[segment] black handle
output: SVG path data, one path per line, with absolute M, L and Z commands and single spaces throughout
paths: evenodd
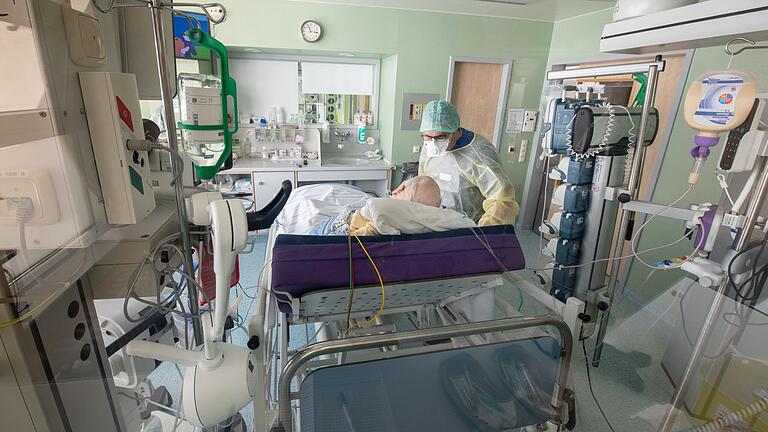
M 285 180 L 283 182 L 280 190 L 273 200 L 259 211 L 247 214 L 248 226 L 249 231 L 259 230 L 260 229 L 268 229 L 285 206 L 293 188 L 291 181 Z
M 564 401 L 566 402 L 568 409 L 568 422 L 564 425 L 567 430 L 573 430 L 576 425 L 576 416 L 575 393 L 569 389 L 565 389 L 564 394 Z

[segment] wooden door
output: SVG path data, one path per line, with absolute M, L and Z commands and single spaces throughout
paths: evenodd
M 504 71 L 505 64 L 462 61 L 455 61 L 453 68 L 453 72 L 450 101 L 457 107 L 461 120 L 461 126 L 475 132 L 493 143 L 494 133 L 497 123 L 499 100 L 502 90 Z

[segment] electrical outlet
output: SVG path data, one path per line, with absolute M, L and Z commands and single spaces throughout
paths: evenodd
M 416 145 L 418 146 L 413 146 L 412 151 L 414 153 L 420 153 L 421 149 L 421 146 L 420 146 Z
M 8 170 L 0 171 L 0 224 L 8 224 L 13 225 L 18 223 L 19 212 L 23 207 L 22 202 L 29 199 L 29 213 L 25 218 L 25 225 L 48 225 L 58 222 L 60 214 L 53 181 L 46 170 L 21 170 Z
M 514 153 L 515 151 L 515 146 L 510 145 L 508 148 L 508 153 Z

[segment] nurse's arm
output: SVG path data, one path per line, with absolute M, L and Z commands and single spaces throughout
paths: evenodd
M 514 187 L 508 179 L 504 178 L 500 178 L 489 170 L 490 181 L 485 181 L 481 178 L 475 183 L 485 198 L 483 205 L 484 214 L 477 223 L 481 226 L 496 225 L 509 225 L 514 224 L 519 212 L 519 205 L 516 200 Z

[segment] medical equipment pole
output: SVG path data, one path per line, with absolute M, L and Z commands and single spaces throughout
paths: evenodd
M 6 306 L 0 306 L 0 322 L 8 322 L 14 320 L 15 318 L 13 311 L 13 303 L 9 300 L 15 297 L 14 296 L 10 288 L 10 283 L 6 277 L 7 275 L 2 266 L 5 262 L 5 257 L 0 255 L 0 299 L 8 299 L 9 301 L 3 302 Z
M 557 329 L 561 339 L 561 360 L 553 400 L 559 404 L 555 408 L 559 409 L 565 398 L 571 363 L 571 358 L 574 341 L 570 329 L 566 323 L 554 315 L 535 315 L 469 323 L 444 327 L 357 337 L 346 339 L 339 339 L 312 344 L 298 351 L 286 364 L 280 375 L 278 397 L 279 413 L 277 429 L 283 432 L 293 432 L 291 405 L 291 382 L 297 371 L 309 360 L 324 355 L 386 346 L 421 342 L 487 333 L 544 326 L 552 326 Z
M 618 282 L 619 271 L 621 266 L 617 259 L 623 255 L 626 237 L 634 212 L 622 208 L 622 213 L 618 239 L 610 259 L 612 265 L 606 293 L 608 305 L 602 313 L 592 364 L 598 367 L 609 320 L 612 304 Z M 646 96 L 643 105 L 640 126 L 636 139 L 634 156 L 628 188 L 628 192 L 632 200 L 637 199 L 641 177 L 641 170 L 645 153 L 645 138 L 650 109 L 653 107 L 658 80 L 658 66 L 652 64 L 648 69 L 648 80 Z M 656 62 L 661 62 L 661 56 L 656 56 Z
M 666 413 L 660 428 L 661 432 L 667 432 L 671 431 L 683 400 L 698 369 L 720 313 L 730 282 L 730 277 L 725 277 L 719 286 L 694 347 L 682 378 L 676 389 L 671 405 Z M 768 159 L 760 157 L 759 164 L 761 175 L 760 181 L 756 188 L 756 191 L 747 211 L 747 219 L 744 226 L 740 231 L 731 250 L 735 253 L 741 252 L 748 248 L 752 235 L 763 205 L 768 195 Z M 727 254 L 726 257 L 733 257 L 735 254 Z
M 168 81 L 176 77 L 171 77 L 166 62 L 164 31 L 162 19 L 162 10 L 163 2 L 159 0 L 152 0 L 150 5 L 155 42 L 155 48 L 163 107 L 165 128 L 169 147 L 172 152 L 179 154 L 179 149 L 173 104 L 173 95 Z M 180 177 L 174 184 L 174 188 L 178 221 L 179 225 L 183 268 L 188 275 L 193 275 L 192 254 L 186 210 L 183 185 L 183 181 Z M 199 345 L 203 343 L 203 334 L 199 315 L 198 290 L 195 284 L 187 281 L 190 314 L 194 316 L 192 320 L 193 333 L 195 344 Z M 183 168 L 175 158 L 171 158 L 171 170 L 175 178 L 181 172 Z

